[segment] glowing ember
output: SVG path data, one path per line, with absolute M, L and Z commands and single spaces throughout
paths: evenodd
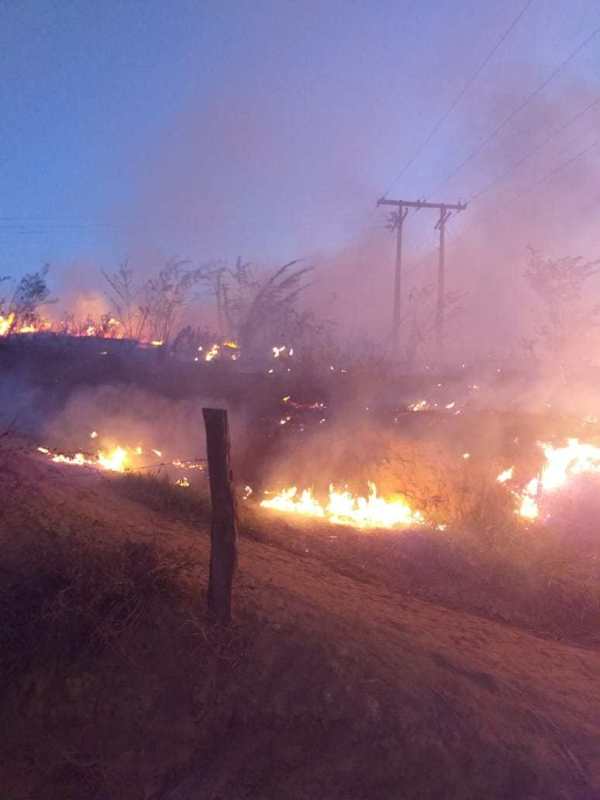
M 204 357 L 206 362 L 210 362 L 214 360 L 218 356 L 220 352 L 220 346 L 217 344 L 213 344 L 209 350 L 206 353 Z
M 514 467 L 510 467 L 499 474 L 496 480 L 500 483 L 505 483 L 513 478 L 514 471 Z
M 198 461 L 192 461 L 176 459 L 171 462 L 171 465 L 175 467 L 180 469 L 193 470 L 204 470 L 204 465 Z
M 153 340 L 149 343 L 153 346 L 156 347 L 160 347 L 164 344 L 163 340 Z
M 287 513 L 291 513 L 327 519 L 332 524 L 349 525 L 359 528 L 394 528 L 424 523 L 423 514 L 411 510 L 404 500 L 400 499 L 387 500 L 377 495 L 376 484 L 369 482 L 369 493 L 367 497 L 355 496 L 348 490 L 338 491 L 330 484 L 327 504 L 322 505 L 309 488 L 299 492 L 297 487 L 290 487 L 283 490 L 278 494 L 262 501 L 260 506 Z
M 422 401 L 417 401 L 411 404 L 409 404 L 408 409 L 414 412 L 418 412 L 426 410 L 429 408 L 429 404 L 427 400 L 420 400 Z
M 190 486 L 190 482 L 188 478 L 185 476 L 176 481 L 176 485 L 182 487 L 186 488 Z

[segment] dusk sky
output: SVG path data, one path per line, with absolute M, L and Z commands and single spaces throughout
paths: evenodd
M 534 0 L 426 147 L 420 148 L 437 120 L 444 114 L 521 10 L 526 0 L 504 2 L 413 0 L 354 1 L 350 0 L 258 0 L 233 2 L 36 0 L 0 3 L 0 110 L 2 131 L 0 161 L 0 274 L 21 274 L 49 261 L 56 275 L 115 266 L 127 256 L 141 264 L 180 255 L 194 260 L 246 258 L 273 264 L 298 257 L 330 259 L 364 237 L 389 234 L 381 229 L 386 216 L 373 208 L 379 195 L 465 201 L 600 95 L 600 34 L 584 46 L 480 153 L 448 180 L 452 171 L 600 25 L 598 0 Z M 594 140 L 600 133 L 600 106 L 594 106 L 547 147 L 485 196 L 488 212 L 510 192 L 529 186 L 589 147 L 575 162 L 599 165 Z M 434 245 L 433 218 L 420 215 L 406 254 Z M 485 199 L 475 200 L 456 225 L 467 233 Z M 567 199 L 560 216 L 567 230 L 581 210 Z M 586 188 L 583 206 L 600 202 L 600 186 L 595 181 Z M 413 165 L 394 180 L 417 151 Z

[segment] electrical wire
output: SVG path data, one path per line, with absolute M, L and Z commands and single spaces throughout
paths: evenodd
M 600 105 L 600 97 L 598 97 L 560 126 L 553 131 L 547 138 L 527 152 L 504 171 L 481 189 L 471 195 L 468 202 L 472 202 L 480 198 L 517 169 L 530 158 L 541 150 L 561 133 L 586 114 L 590 110 L 595 107 Z
M 425 138 L 413 154 L 407 161 L 384 193 L 385 198 L 393 187 L 413 165 L 470 89 L 487 66 L 493 57 L 515 28 L 531 6 L 535 0 L 527 0 L 521 11 L 517 14 L 473 73 L 453 100 L 450 105 L 436 121 Z
M 554 68 L 549 75 L 526 96 L 523 101 L 513 108 L 509 113 L 443 180 L 440 187 L 451 180 L 468 164 L 481 153 L 515 117 L 557 77 L 600 32 L 600 25 L 572 50 L 563 61 Z

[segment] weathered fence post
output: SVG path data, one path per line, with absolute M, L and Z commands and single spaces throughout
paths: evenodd
M 233 579 L 237 563 L 237 519 L 230 458 L 230 442 L 227 410 L 204 408 L 203 413 L 206 431 L 208 464 L 212 512 L 211 525 L 211 541 L 210 570 L 208 592 L 208 614 L 211 621 L 221 624 L 228 624 L 231 619 L 231 598 Z

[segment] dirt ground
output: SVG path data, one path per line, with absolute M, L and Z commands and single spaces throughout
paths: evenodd
M 161 563 L 181 564 L 175 588 L 152 594 L 99 649 L 71 646 L 8 670 L 10 647 L 2 652 L 0 779 L 3 800 L 156 800 L 329 799 L 334 800 L 483 798 L 592 800 L 600 795 L 600 652 L 591 635 L 563 643 L 514 619 L 510 625 L 468 605 L 468 592 L 452 591 L 453 601 L 418 591 L 421 554 L 406 567 L 411 579 L 394 581 L 384 550 L 370 562 L 368 547 L 357 544 L 357 533 L 341 528 L 297 529 L 273 516 L 253 512 L 244 518 L 235 591 L 235 623 L 229 631 L 210 629 L 204 619 L 209 538 L 206 513 L 184 518 L 123 496 L 117 481 L 91 470 L 59 465 L 6 447 L 0 455 L 0 533 L 4 556 L 0 575 L 5 604 L 16 584 L 15 574 L 35 582 L 41 554 L 71 542 L 83 551 L 114 553 L 127 546 L 155 548 Z

